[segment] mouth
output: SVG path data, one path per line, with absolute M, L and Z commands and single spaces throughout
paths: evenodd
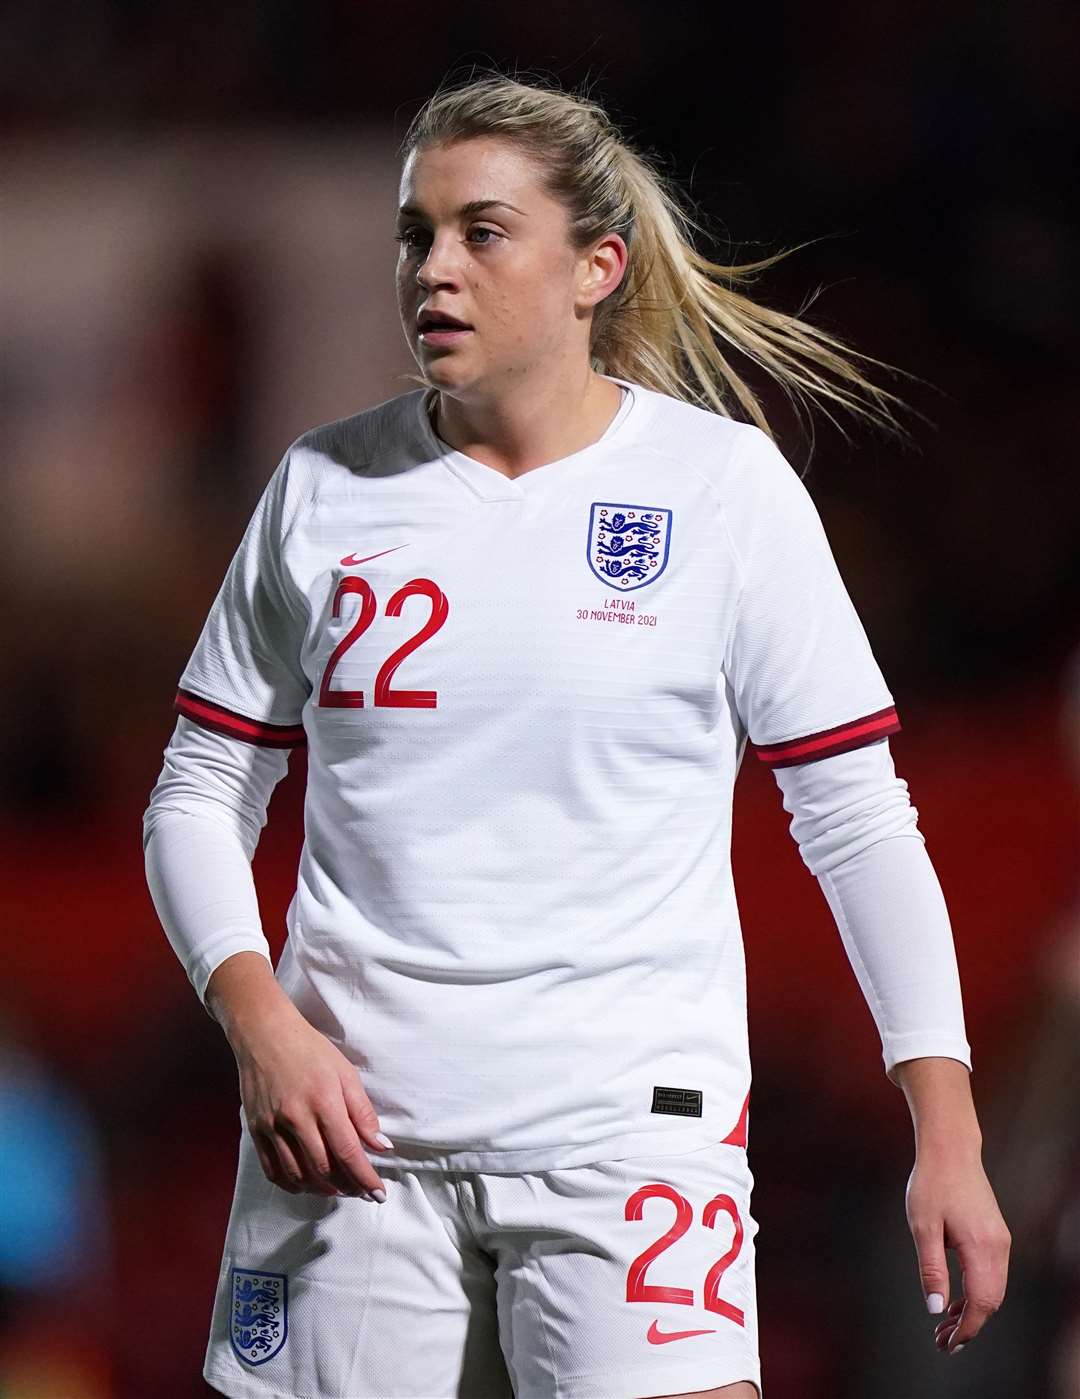
M 454 328 L 431 327 L 420 332 L 419 338 L 425 345 L 439 345 L 456 343 L 472 333 L 471 328 L 466 327 Z
M 436 312 L 422 311 L 418 318 L 418 337 L 424 345 L 432 346 L 453 345 L 472 332 L 472 327 L 450 315 Z

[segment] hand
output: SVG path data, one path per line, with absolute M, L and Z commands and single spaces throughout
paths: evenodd
M 978 1147 L 920 1149 L 906 1189 L 906 1214 L 916 1248 L 924 1296 L 941 1295 L 944 1315 L 934 1332 L 938 1349 L 953 1354 L 976 1335 L 1001 1304 L 1005 1295 L 1011 1236 L 984 1171 Z M 955 1248 L 961 1264 L 964 1294 L 950 1303 L 946 1248 Z
M 375 1140 L 381 1126 L 353 1064 L 291 1004 L 247 1025 L 243 1035 L 230 1040 L 237 1060 L 245 1119 L 265 1176 L 289 1193 L 360 1194 L 386 1188 L 362 1149 L 368 1143 L 376 1150 L 388 1149 Z

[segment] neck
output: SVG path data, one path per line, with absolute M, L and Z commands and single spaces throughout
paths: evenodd
M 446 444 L 513 479 L 531 469 L 564 458 L 593 444 L 604 434 L 619 410 L 623 392 L 622 387 L 590 369 L 585 383 L 568 392 L 561 386 L 543 390 L 527 387 L 518 391 L 510 401 L 480 402 L 454 397 L 447 391 L 439 391 L 429 408 L 433 430 Z

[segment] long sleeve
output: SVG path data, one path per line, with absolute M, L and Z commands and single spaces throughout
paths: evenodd
M 147 882 L 161 925 L 205 1009 L 205 989 L 215 968 L 232 954 L 245 950 L 260 952 L 273 965 L 261 921 L 251 865 L 275 785 L 287 772 L 289 750 L 241 739 L 180 716 L 164 755 L 165 762 L 143 817 L 143 843 Z
M 805 864 L 816 876 L 835 919 L 847 955 L 881 1037 L 886 1074 L 903 1059 L 933 1055 L 955 1058 L 971 1068 L 951 926 L 940 886 L 904 782 L 894 771 L 888 737 L 902 729 L 896 707 L 831 551 L 820 516 L 807 489 L 780 451 L 760 429 L 746 424 L 726 475 L 725 523 L 741 576 L 741 590 L 726 649 L 724 668 L 741 726 L 757 759 L 771 768 L 792 819 L 790 830 Z
M 789 829 L 806 866 L 817 878 L 834 917 L 844 948 L 881 1038 L 886 1073 L 894 1084 L 893 1066 L 904 1060 L 925 1056 L 951 1057 L 972 1069 L 952 929 L 941 886 L 925 846 L 905 780 L 896 775 L 888 739 L 815 760 L 774 768 L 774 777 L 783 794 L 785 809 L 794 816 Z
M 268 480 L 251 515 L 180 679 L 173 706 L 178 715 L 161 773 L 143 817 L 143 843 L 147 881 L 159 919 L 204 1008 L 206 986 L 217 965 L 239 950 L 256 950 L 273 963 L 261 923 L 251 865 L 273 789 L 287 770 L 289 749 L 307 742 L 301 715 L 312 686 L 302 664 L 307 605 L 290 578 L 284 546 L 312 491 L 305 455 L 294 442 Z

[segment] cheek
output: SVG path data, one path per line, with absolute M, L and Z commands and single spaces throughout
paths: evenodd
M 549 268 L 531 266 L 514 269 L 512 274 L 481 275 L 476 290 L 481 301 L 489 307 L 490 321 L 509 340 L 522 343 L 557 338 L 563 331 L 567 314 L 567 299 L 560 290 L 561 282 Z

